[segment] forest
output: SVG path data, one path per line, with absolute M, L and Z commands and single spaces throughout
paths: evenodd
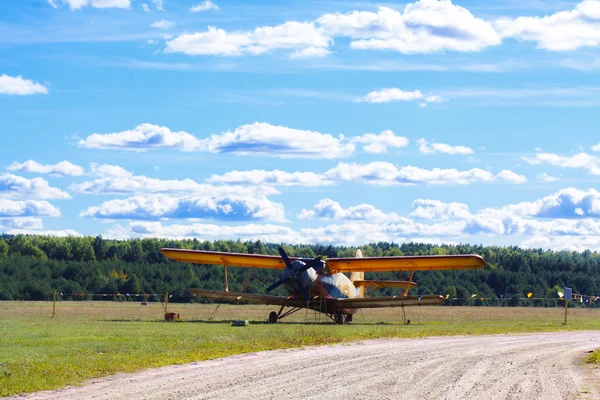
M 158 301 L 166 291 L 173 295 L 171 301 L 188 302 L 202 301 L 187 293 L 187 288 L 223 289 L 223 267 L 176 263 L 165 258 L 159 251 L 162 247 L 277 255 L 277 244 L 248 241 L 221 240 L 217 241 L 150 239 L 111 240 L 100 237 L 79 237 L 15 236 L 1 235 L 0 240 L 0 300 L 52 300 L 54 291 L 59 294 L 59 300 Z M 419 285 L 414 294 L 440 294 L 449 298 L 445 305 L 564 306 L 558 294 L 566 286 L 571 287 L 575 293 L 591 296 L 599 295 L 600 273 L 600 254 L 588 251 L 576 252 L 462 244 L 456 245 L 437 245 L 417 243 L 397 243 L 378 242 L 361 246 L 364 256 L 479 254 L 486 260 L 486 268 L 475 271 L 437 271 L 416 273 L 414 279 Z M 266 287 L 280 278 L 280 271 L 233 268 L 228 268 L 229 287 L 233 291 L 263 293 Z M 282 245 L 289 255 L 304 257 L 352 257 L 357 248 L 330 245 Z M 367 273 L 366 279 L 408 279 L 407 273 Z M 581 301 L 571 302 L 574 306 L 597 307 L 600 303 L 595 297 L 584 297 Z M 376 296 L 399 294 L 393 289 L 377 291 Z M 274 294 L 284 294 L 281 287 Z

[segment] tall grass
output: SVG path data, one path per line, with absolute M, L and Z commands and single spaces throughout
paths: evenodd
M 144 307 L 137 303 L 89 302 L 58 302 L 56 318 L 50 319 L 53 304 L 45 302 L 0 302 L 0 395 L 5 396 L 78 384 L 88 379 L 121 372 L 135 371 L 147 368 L 210 359 L 241 353 L 292 347 L 329 344 L 361 339 L 402 337 L 411 338 L 435 335 L 457 335 L 589 329 L 600 329 L 600 309 L 569 309 L 569 324 L 564 326 L 562 309 L 550 308 L 427 307 L 407 309 L 407 316 L 412 322 L 404 325 L 400 309 L 367 310 L 354 316 L 354 324 L 341 326 L 330 324 L 323 315 L 300 311 L 277 325 L 264 324 L 272 307 L 221 305 L 214 315 L 215 305 L 170 305 L 169 311 L 181 314 L 181 320 L 170 323 L 164 322 L 162 305 L 153 302 Z M 248 319 L 252 325 L 245 327 L 231 327 L 231 319 Z

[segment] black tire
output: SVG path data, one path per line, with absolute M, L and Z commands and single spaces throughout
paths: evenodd
M 277 313 L 275 311 L 271 311 L 269 315 L 268 320 L 269 323 L 277 323 L 278 317 Z
M 350 315 L 346 315 L 345 319 L 345 323 L 348 324 L 348 323 L 352 323 L 353 319 L 353 316 L 349 314 Z
M 338 312 L 336 312 L 334 317 L 335 319 L 335 323 L 338 324 L 343 324 L 344 322 L 344 318 L 342 313 Z

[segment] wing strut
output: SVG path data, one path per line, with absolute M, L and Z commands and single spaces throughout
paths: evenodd
M 227 271 L 228 262 L 223 258 L 221 258 L 223 267 L 224 267 L 224 276 L 225 292 L 229 292 L 228 282 Z
M 405 298 L 407 296 L 414 276 L 415 270 L 412 270 L 408 283 L 404 294 Z

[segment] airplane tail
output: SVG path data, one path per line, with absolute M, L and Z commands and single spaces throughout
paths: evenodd
M 352 272 L 350 275 L 350 279 L 354 284 L 354 281 L 364 281 L 364 272 Z M 362 252 L 360 249 L 356 249 L 355 257 L 359 258 L 363 258 Z M 364 287 L 365 286 L 361 285 L 359 291 L 360 289 L 360 293 L 359 297 L 363 298 L 364 296 Z

